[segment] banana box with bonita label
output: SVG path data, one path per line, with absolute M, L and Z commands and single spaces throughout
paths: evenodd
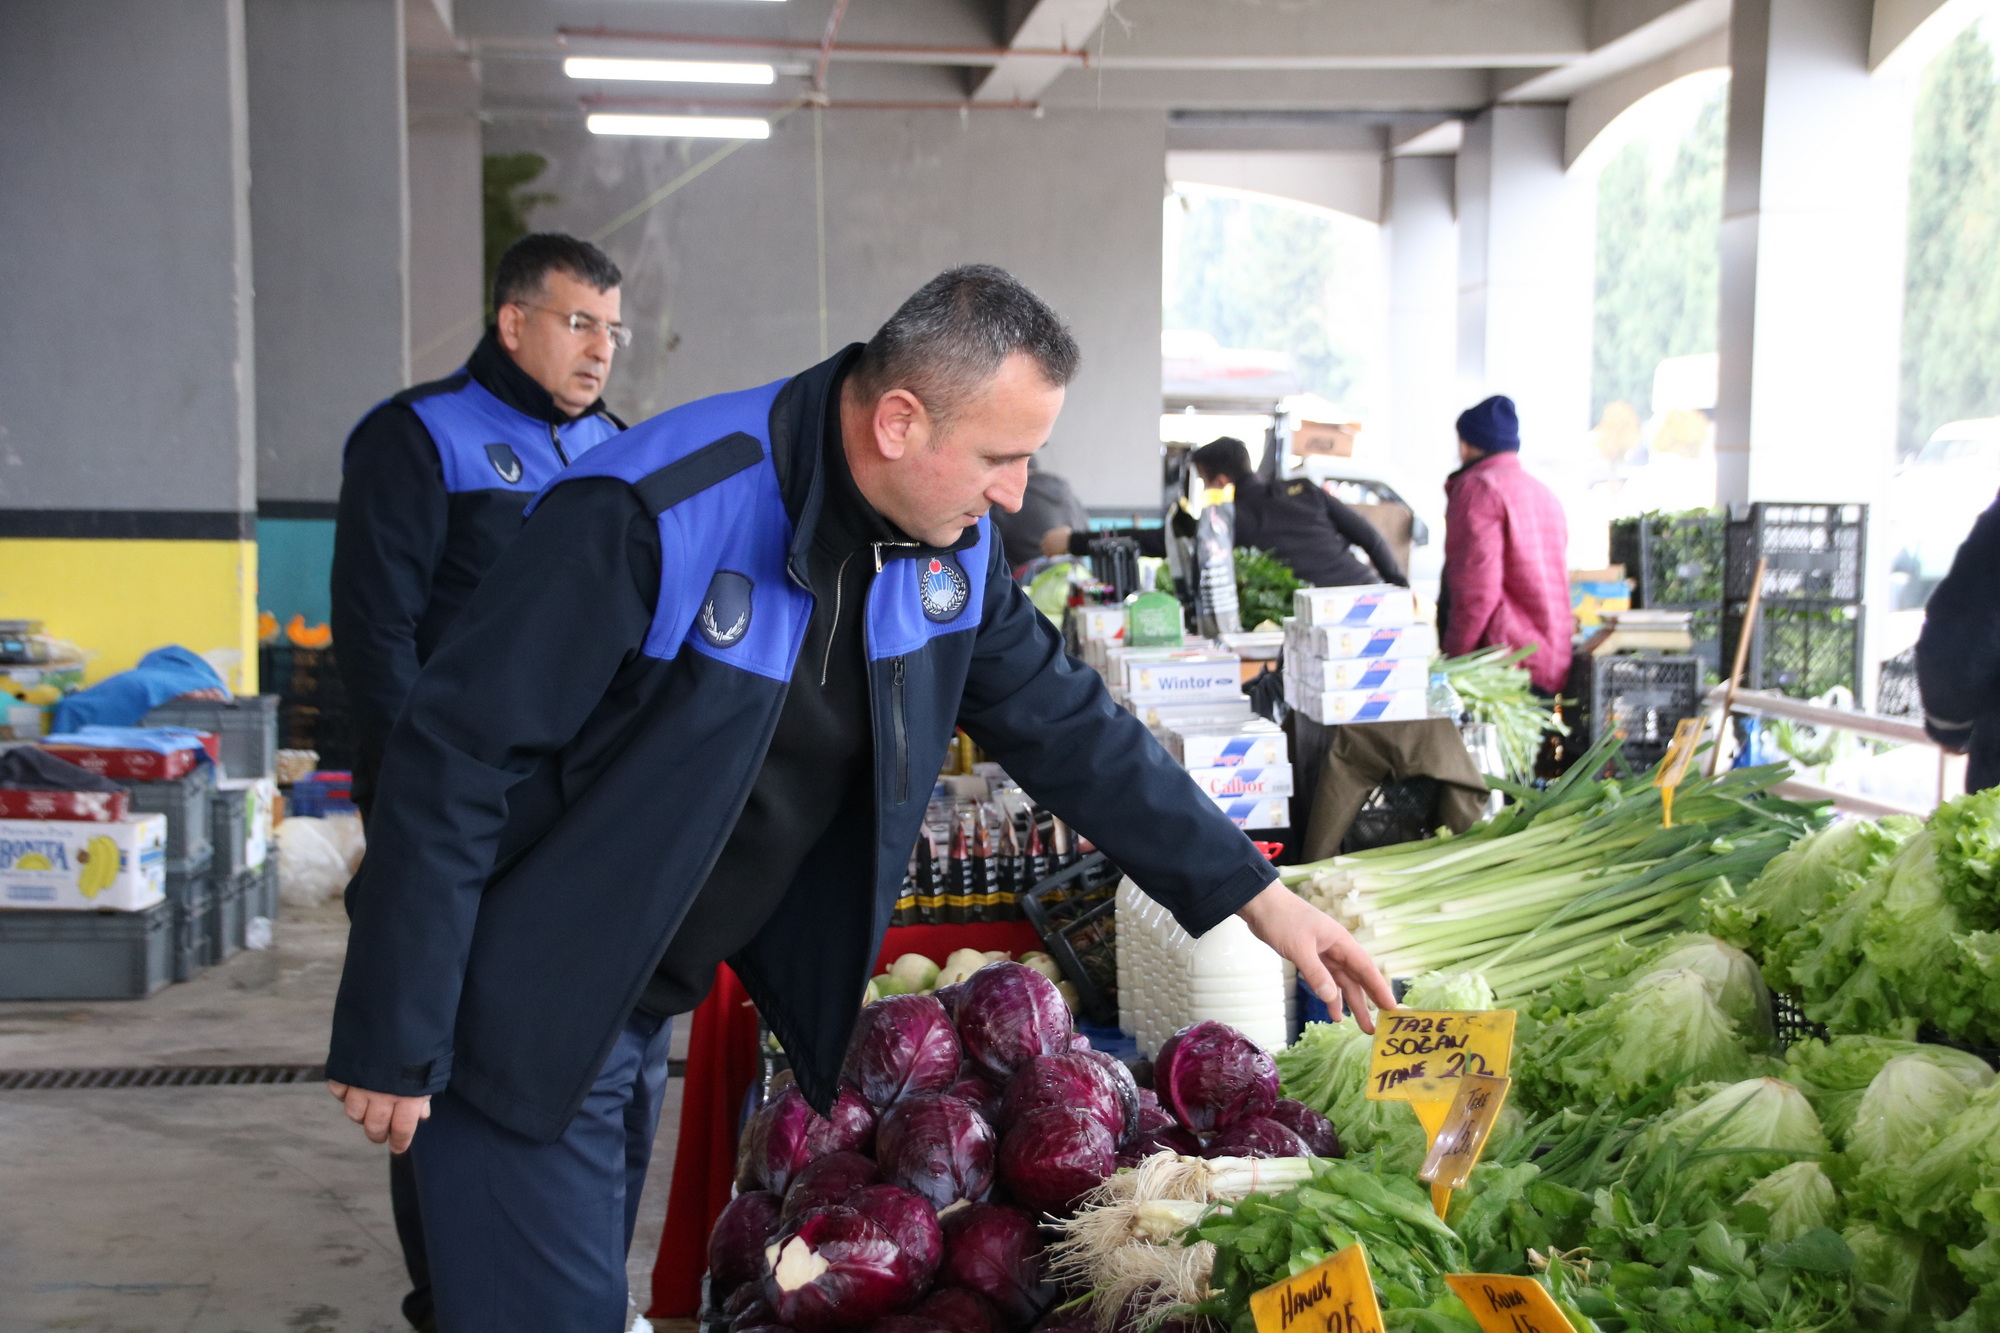
M 164 900 L 166 816 L 151 814 L 120 822 L 0 820 L 0 908 L 136 911 L 148 908 Z

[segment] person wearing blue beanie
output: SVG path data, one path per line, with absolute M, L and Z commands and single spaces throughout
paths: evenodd
M 1447 479 L 1446 546 L 1439 614 L 1443 651 L 1449 658 L 1491 646 L 1534 649 L 1523 665 L 1537 690 L 1552 697 L 1567 684 L 1574 624 L 1568 600 L 1566 517 L 1555 493 L 1521 467 L 1518 417 L 1513 400 L 1496 394 L 1462 413 L 1456 422 L 1462 468 Z
M 1482 454 L 1520 451 L 1520 439 L 1517 411 L 1513 400 L 1503 395 L 1493 395 L 1465 411 L 1457 418 L 1456 429 L 1461 443 Z M 1475 460 L 1465 457 L 1467 463 Z

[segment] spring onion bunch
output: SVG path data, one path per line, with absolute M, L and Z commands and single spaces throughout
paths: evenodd
M 1528 672 L 1520 665 L 1534 650 L 1491 647 L 1464 656 L 1437 661 L 1432 669 L 1447 676 L 1472 722 L 1494 725 L 1508 777 L 1521 782 L 1530 778 L 1547 730 L 1568 736 L 1570 730 L 1548 703 L 1533 693 Z
M 1463 835 L 1376 849 L 1287 869 L 1284 880 L 1349 928 L 1390 976 L 1409 976 L 1433 970 L 1481 973 L 1499 998 L 1520 997 L 1547 985 L 1615 940 L 1646 946 L 1686 927 L 1719 879 L 1746 886 L 1777 855 L 1816 825 L 1817 809 L 1773 797 L 1768 790 L 1787 775 L 1784 766 L 1735 769 L 1713 778 L 1691 775 L 1677 789 L 1672 827 L 1663 827 L 1661 794 L 1649 777 L 1588 781 L 1604 765 L 1618 740 L 1610 735 L 1545 792 L 1516 789 L 1519 801 Z

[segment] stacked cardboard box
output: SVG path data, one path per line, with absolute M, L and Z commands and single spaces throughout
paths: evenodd
M 1415 601 L 1409 590 L 1382 584 L 1356 587 L 1299 589 L 1294 596 L 1294 616 L 1285 622 L 1285 688 L 1287 705 L 1320 725 L 1419 719 L 1428 715 L 1427 690 L 1430 660 L 1438 653 L 1435 629 L 1418 621 Z

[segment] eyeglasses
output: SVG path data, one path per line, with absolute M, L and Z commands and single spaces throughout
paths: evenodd
M 593 339 L 601 332 L 609 337 L 615 346 L 622 349 L 631 346 L 635 331 L 629 326 L 620 322 L 606 322 L 580 312 L 565 313 L 548 307 L 530 306 L 529 308 L 555 314 L 566 323 L 572 334 Z

